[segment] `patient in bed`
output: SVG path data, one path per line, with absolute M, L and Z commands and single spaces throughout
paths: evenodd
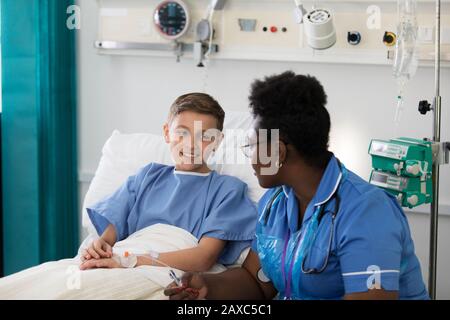
M 215 100 L 204 94 L 188 94 L 177 99 L 171 108 L 168 120 L 164 127 L 165 140 L 169 145 L 176 166 L 166 166 L 155 163 L 148 164 L 131 177 L 113 194 L 92 206 L 88 206 L 88 214 L 100 237 L 92 243 L 85 241 L 80 248 L 80 254 L 74 258 L 44 263 L 0 279 L 0 299 L 167 299 L 162 291 L 172 280 L 169 276 L 169 270 L 173 270 L 179 277 L 185 270 L 216 272 L 221 272 L 227 264 L 242 264 L 253 236 L 256 223 L 256 209 L 247 196 L 247 186 L 238 179 L 211 171 L 206 164 L 208 157 L 218 146 L 221 140 L 224 112 Z M 124 259 L 116 259 L 126 252 L 130 252 L 135 259 L 129 259 L 135 263 L 122 263 Z M 140 255 L 149 252 L 156 253 L 151 255 Z
M 256 208 L 248 197 L 246 184 L 234 177 L 222 175 L 208 169 L 207 160 L 220 144 L 225 113 L 218 103 L 208 95 L 200 93 L 192 93 L 178 97 L 171 107 L 167 123 L 163 127 L 165 139 L 169 146 L 176 166 L 169 166 L 153 163 L 144 167 L 135 175 L 130 177 L 116 192 L 93 206 L 87 208 L 88 214 L 100 237 L 91 244 L 83 253 L 80 269 L 133 267 L 145 265 L 155 266 L 168 265 L 176 269 L 194 271 L 207 271 L 217 262 L 225 265 L 233 263 L 245 248 L 249 246 L 254 235 L 256 220 Z M 112 248 L 115 243 L 144 228 L 158 223 L 167 224 L 184 229 L 199 239 L 198 245 L 192 248 L 136 257 L 131 265 L 125 265 L 113 255 Z

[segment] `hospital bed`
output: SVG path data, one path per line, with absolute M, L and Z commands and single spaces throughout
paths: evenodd
M 86 213 L 86 207 L 95 203 L 114 191 L 131 175 L 150 162 L 172 164 L 169 149 L 162 136 L 150 134 L 123 134 L 115 130 L 104 145 L 100 162 L 84 200 L 82 212 L 82 224 L 86 237 L 80 246 L 78 254 L 75 258 L 46 263 L 0 279 L 0 299 L 166 299 L 162 289 L 172 281 L 168 274 L 169 268 L 161 267 L 143 266 L 132 269 L 96 269 L 84 271 L 79 270 L 80 252 L 98 236 Z M 224 128 L 225 137 L 220 147 L 211 160 L 211 166 L 220 173 L 235 176 L 247 183 L 250 197 L 255 202 L 262 196 L 263 190 L 259 185 L 250 164 L 242 157 L 239 147 L 252 124 L 250 114 L 238 112 L 227 112 Z M 146 228 L 117 243 L 114 247 L 114 252 L 120 253 L 125 251 L 140 252 L 157 251 L 162 252 L 189 248 L 197 245 L 198 240 L 186 231 L 173 226 L 158 224 Z M 227 268 L 242 265 L 250 248 L 246 248 L 232 266 L 215 265 L 209 272 L 221 272 Z M 180 276 L 182 271 L 174 269 L 175 273 Z

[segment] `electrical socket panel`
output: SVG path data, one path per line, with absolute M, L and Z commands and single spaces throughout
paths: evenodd
M 383 36 L 386 31 L 397 33 L 397 15 L 395 2 L 378 2 L 380 13 L 378 25 L 373 26 L 369 24 L 371 14 L 368 9 L 372 4 L 363 0 L 343 3 L 331 1 L 324 2 L 322 6 L 332 11 L 338 41 L 332 48 L 316 52 L 307 46 L 302 24 L 297 24 L 294 17 L 294 2 L 287 1 L 228 0 L 223 9 L 215 12 L 213 21 L 214 31 L 214 43 L 219 45 L 219 52 L 213 55 L 218 58 L 268 60 L 286 60 L 293 61 L 305 59 L 326 59 L 330 62 L 370 63 L 381 64 L 390 63 L 387 52 L 395 47 L 387 47 L 383 42 Z M 156 0 L 131 0 L 127 1 L 111 0 L 100 0 L 98 41 L 109 41 L 149 43 L 170 43 L 171 41 L 161 37 L 153 23 L 153 14 L 160 1 Z M 433 4 L 422 4 L 417 18 L 419 24 L 418 41 L 422 56 L 429 56 L 433 51 L 435 14 Z M 185 0 L 190 12 L 190 25 L 188 31 L 178 40 L 185 43 L 192 43 L 196 41 L 196 27 L 198 22 L 207 17 L 210 0 Z M 450 11 L 444 9 L 441 19 L 442 29 L 442 56 L 447 56 L 450 52 Z M 239 19 L 247 19 L 256 21 L 254 31 L 243 31 L 239 23 Z M 347 40 L 348 31 L 358 31 L 362 39 L 358 45 L 351 45 Z M 312 4 L 305 1 L 305 9 L 310 10 Z

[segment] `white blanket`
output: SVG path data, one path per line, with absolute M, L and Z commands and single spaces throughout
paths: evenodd
M 163 289 L 172 281 L 168 274 L 169 268 L 161 267 L 142 266 L 131 269 L 94 269 L 83 271 L 79 271 L 80 257 L 45 263 L 1 279 L 0 280 L 0 299 L 134 299 L 167 299 L 163 294 Z M 118 254 L 128 251 L 138 254 L 151 251 L 166 252 L 196 247 L 198 241 L 194 236 L 182 229 L 169 225 L 157 224 L 138 231 L 123 241 L 117 242 L 112 251 Z M 226 269 L 223 265 L 217 265 L 209 272 L 220 272 Z M 247 252 L 243 253 L 236 263 L 241 264 Z M 79 253 L 86 244 L 90 243 L 91 239 L 82 243 Z M 172 269 L 180 276 L 183 271 Z

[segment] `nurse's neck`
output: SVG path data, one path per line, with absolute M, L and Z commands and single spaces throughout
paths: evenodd
M 308 205 L 311 201 L 316 193 L 325 170 L 325 168 L 323 168 L 312 166 L 305 162 L 302 158 L 298 157 L 297 159 L 291 159 L 284 168 L 284 175 L 285 184 L 289 186 L 293 189 L 297 199 L 300 213 L 300 218 L 302 219 Z

